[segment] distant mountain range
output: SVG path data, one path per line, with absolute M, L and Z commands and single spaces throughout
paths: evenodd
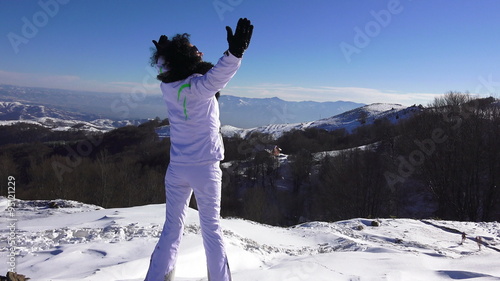
M 158 116 L 155 112 L 167 112 L 161 96 L 146 96 L 143 101 L 136 101 L 128 100 L 129 107 L 125 110 L 127 96 L 114 94 L 99 94 L 37 88 L 32 88 L 0 85 L 0 125 L 6 125 L 19 122 L 25 122 L 43 125 L 54 130 L 69 130 L 74 129 L 92 131 L 107 131 L 127 125 L 136 125 L 156 117 L 164 118 L 168 116 Z M 376 119 L 386 118 L 392 122 L 405 118 L 423 109 L 415 106 L 408 107 L 397 104 L 376 104 L 366 105 L 357 103 L 341 101 L 333 102 L 291 102 L 282 100 L 278 98 L 247 98 L 231 96 L 221 96 L 219 100 L 221 112 L 222 131 L 225 136 L 239 135 L 243 138 L 254 132 L 261 132 L 278 137 L 285 132 L 295 129 L 300 130 L 311 128 L 318 128 L 328 130 L 345 129 L 349 132 L 364 124 L 372 124 Z M 168 126 L 158 130 L 159 135 L 163 137 L 170 135 Z
M 167 118 L 167 110 L 161 95 L 138 97 L 127 94 L 97 93 L 72 91 L 56 89 L 37 88 L 6 85 L 0 85 L 0 102 L 10 102 L 10 104 L 4 103 L 0 108 L 0 120 L 32 120 L 45 117 L 56 118 L 63 120 L 77 120 L 89 122 L 100 119 L 109 119 L 113 121 L 151 119 L 158 117 L 162 119 Z M 245 98 L 233 96 L 222 95 L 219 100 L 222 124 L 242 128 L 250 128 L 273 124 L 280 124 L 308 122 L 335 115 L 365 105 L 360 103 L 342 101 L 332 102 L 314 102 L 310 101 L 296 102 L 291 102 L 276 98 Z
M 0 120 L 6 120 L 4 121 L 15 120 L 34 120 L 40 118 L 46 117 L 62 119 L 67 120 L 82 120 L 82 121 L 99 119 L 99 116 L 92 114 L 82 114 L 84 113 L 66 111 L 42 105 L 26 105 L 19 102 L 6 102 L 0 101 Z
M 351 133 L 356 128 L 365 124 L 373 124 L 375 120 L 385 118 L 393 123 L 406 118 L 423 109 L 416 106 L 408 107 L 397 104 L 372 104 L 353 109 L 334 116 L 317 120 L 306 122 L 271 124 L 249 128 L 241 128 L 229 125 L 223 125 L 222 130 L 223 135 L 229 137 L 236 135 L 244 138 L 255 132 L 269 134 L 277 138 L 285 132 L 292 130 L 302 130 L 310 128 L 317 128 L 330 131 L 338 129 L 344 129 Z M 69 130 L 73 129 L 91 131 L 107 131 L 127 125 L 137 125 L 146 121 L 148 119 L 132 120 L 115 120 L 99 118 L 94 115 L 71 112 L 40 105 L 27 105 L 17 102 L 0 102 L 0 125 L 7 125 L 22 122 L 37 124 L 56 130 Z M 258 114 L 254 109 L 273 112 L 272 109 L 258 107 L 268 99 L 237 99 L 231 96 L 234 105 L 235 100 L 247 103 L 240 106 L 247 111 L 241 115 Z M 158 134 L 162 137 L 167 137 L 170 133 L 169 125 L 158 129 Z M 289 104 L 278 99 L 270 99 L 269 104 L 276 106 L 289 106 Z M 305 104 L 292 104 L 298 108 Z M 266 120 L 262 116 L 260 120 Z M 220 106 L 227 106 L 227 103 Z
M 23 87 L 7 85 L 0 85 L 0 101 L 9 102 L 18 102 L 24 105 L 28 105 L 45 106 L 46 109 L 59 110 L 73 113 L 71 115 L 80 114 L 79 120 L 90 121 L 97 119 L 127 120 L 140 119 L 145 119 L 158 117 L 162 119 L 167 118 L 166 109 L 160 96 L 148 96 L 142 97 L 132 96 L 130 92 L 125 94 L 111 93 L 83 92 L 66 90 L 28 87 Z
M 270 124 L 285 124 L 307 122 L 333 116 L 364 105 L 364 104 L 344 101 L 328 102 L 317 102 L 309 101 L 295 102 L 285 101 L 276 97 L 272 98 L 247 98 L 231 96 L 221 96 L 219 100 L 221 114 L 220 118 L 223 125 L 229 125 L 242 128 L 250 128 L 262 126 Z
M 167 111 L 161 96 L 149 96 L 140 101 L 127 100 L 127 95 L 89 93 L 39 88 L 32 88 L 0 85 L 0 125 L 6 125 L 18 122 L 26 122 L 43 125 L 54 130 L 69 130 L 74 129 L 92 131 L 107 131 L 127 125 L 137 125 L 155 117 L 165 118 L 168 116 L 159 116 L 154 113 Z M 375 104 L 367 105 L 351 102 L 340 101 L 334 102 L 291 102 L 282 100 L 278 98 L 247 98 L 231 96 L 221 96 L 219 100 L 221 115 L 222 131 L 225 136 L 239 135 L 243 138 L 254 132 L 261 132 L 278 137 L 285 132 L 295 129 L 300 130 L 311 128 L 318 128 L 330 131 L 343 128 L 349 132 L 364 124 L 372 124 L 376 119 L 386 118 L 392 122 L 405 118 L 423 109 L 415 106 L 408 107 L 397 104 Z M 168 126 L 158 130 L 159 135 L 163 137 L 170 135 Z
M 310 128 L 316 128 L 331 131 L 339 129 L 344 129 L 349 133 L 360 126 L 372 124 L 377 120 L 386 119 L 392 123 L 394 123 L 412 116 L 417 113 L 421 112 L 424 108 L 417 106 L 412 106 L 408 107 L 398 104 L 388 104 L 376 103 L 370 105 L 362 106 L 331 117 L 321 119 L 314 121 L 297 123 L 283 124 L 270 124 L 263 126 L 248 129 L 244 129 L 226 125 L 222 127 L 222 134 L 227 137 L 240 136 L 238 137 L 245 138 L 255 132 L 268 134 L 278 139 L 284 133 L 293 130 L 302 130 Z M 157 132 L 160 137 L 168 137 L 170 133 L 169 125 L 158 129 Z
M 53 130 L 69 130 L 73 129 L 77 130 L 94 131 L 107 131 L 128 125 L 138 125 L 146 121 L 146 119 L 140 120 L 121 120 L 101 119 L 91 114 L 85 114 L 66 111 L 51 108 L 46 106 L 36 105 L 25 105 L 18 102 L 0 102 L 0 125 L 8 125 L 20 122 L 42 125 Z
M 244 138 L 255 131 L 273 135 L 276 139 L 285 132 L 293 130 L 302 130 L 312 128 L 323 129 L 329 131 L 340 129 L 344 129 L 350 133 L 355 129 L 363 125 L 373 124 L 376 120 L 383 119 L 388 119 L 391 123 L 395 123 L 401 120 L 405 119 L 416 113 L 421 112 L 422 108 L 417 106 L 408 107 L 398 104 L 390 104 L 377 103 L 369 105 L 363 106 L 334 116 L 314 121 L 301 123 L 289 124 L 272 124 L 256 128 L 248 129 L 242 129 L 227 127 L 223 128 L 224 134 L 230 136 L 237 134 Z

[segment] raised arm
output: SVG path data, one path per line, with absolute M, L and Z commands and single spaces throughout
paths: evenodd
M 235 74 L 239 68 L 241 63 L 241 59 L 245 51 L 249 46 L 253 31 L 253 26 L 249 20 L 245 18 L 241 18 L 238 22 L 234 35 L 231 27 L 227 26 L 226 28 L 227 32 L 227 39 L 229 47 L 225 54 L 212 69 L 208 71 L 205 75 L 193 79 L 192 84 L 192 89 L 199 94 L 206 95 L 206 93 L 210 93 L 214 94 L 224 88 Z

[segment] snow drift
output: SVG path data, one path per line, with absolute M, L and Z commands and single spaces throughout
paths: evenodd
M 361 218 L 337 222 L 310 222 L 287 228 L 273 227 L 240 219 L 231 218 L 222 220 L 227 249 L 234 280 L 244 281 L 257 280 L 263 281 L 290 280 L 346 280 L 394 280 L 500 280 L 499 252 L 500 226 L 499 222 L 489 223 L 461 222 L 432 220 L 388 219 L 369 220 Z M 0 258 L 7 261 L 9 249 L 7 238 L 11 234 L 10 225 L 15 224 L 15 242 L 17 249 L 16 270 L 35 280 L 67 281 L 76 280 L 143 280 L 148 267 L 150 255 L 161 232 L 165 209 L 164 204 L 112 209 L 104 209 L 100 207 L 67 200 L 37 201 L 8 200 L 0 197 L 0 221 Z M 177 266 L 177 280 L 206 280 L 205 260 L 197 212 L 189 209 Z M 0 272 L 7 272 L 8 266 L 6 261 L 0 265 Z M 462 245 L 462 232 L 466 232 L 466 239 Z M 476 237 L 481 237 L 482 244 L 476 243 Z M 8 207 L 13 204 L 15 208 L 8 212 Z

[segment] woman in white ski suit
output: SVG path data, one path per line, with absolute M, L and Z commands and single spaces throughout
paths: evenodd
M 231 276 L 220 226 L 220 211 L 222 174 L 219 163 L 224 158 L 224 148 L 220 131 L 219 108 L 215 95 L 226 85 L 239 69 L 243 53 L 249 45 L 253 27 L 247 19 L 240 19 L 234 35 L 231 28 L 227 27 L 229 50 L 225 52 L 216 65 L 203 75 L 199 73 L 193 73 L 186 78 L 171 82 L 162 82 L 160 86 L 167 106 L 170 125 L 170 138 L 171 142 L 170 161 L 165 178 L 166 202 L 166 218 L 162 233 L 152 255 L 146 281 L 168 281 L 173 280 L 177 254 L 184 226 L 184 220 L 192 192 L 194 191 L 197 203 L 208 270 L 209 281 L 231 281 Z M 159 42 L 153 41 L 157 49 L 157 57 L 161 70 L 171 71 L 168 56 L 162 56 L 171 42 L 166 36 L 161 36 Z M 190 45 L 201 60 L 202 55 L 195 46 Z

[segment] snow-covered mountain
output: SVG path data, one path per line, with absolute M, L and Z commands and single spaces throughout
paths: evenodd
M 324 129 L 330 131 L 343 128 L 350 132 L 363 124 L 372 124 L 375 120 L 385 118 L 394 123 L 422 110 L 421 107 L 414 106 L 408 107 L 397 104 L 383 104 L 377 103 L 356 108 L 334 116 L 313 121 L 293 123 L 269 123 L 263 126 L 245 129 L 229 125 L 224 125 L 221 130 L 224 136 L 229 137 L 237 135 L 243 138 L 255 132 L 266 133 L 278 138 L 285 132 L 292 130 L 302 130 L 310 128 Z M 128 125 L 137 125 L 148 120 L 115 120 L 99 118 L 91 114 L 87 115 L 56 109 L 41 105 L 28 105 L 17 102 L 0 102 L 0 125 L 8 125 L 20 122 L 38 124 L 56 131 L 74 129 L 78 130 L 106 132 L 116 128 Z M 252 103 L 251 106 L 242 105 L 248 113 L 252 112 L 256 116 L 266 116 L 262 113 L 252 111 L 258 108 L 260 103 L 267 103 L 266 99 L 238 99 L 238 103 Z M 227 97 L 221 100 L 221 108 L 229 107 L 227 100 L 231 101 L 230 106 L 234 108 L 235 97 Z M 159 137 L 168 137 L 170 133 L 170 127 L 166 126 L 157 130 Z M 274 106 L 279 103 L 286 108 L 288 103 L 278 99 L 269 99 Z M 303 103 L 296 103 L 294 109 L 306 107 L 310 102 Z M 259 110 L 272 110 L 264 107 Z M 268 120 L 277 122 L 278 120 Z
M 141 119 L 154 118 L 159 115 L 161 119 L 166 118 L 164 112 L 164 108 L 160 111 L 153 109 L 160 106 L 161 100 L 150 101 L 147 97 L 140 101 L 132 100 L 131 93 L 122 94 L 120 93 L 108 93 L 84 92 L 55 89 L 28 87 L 24 87 L 8 85 L 0 85 L 0 101 L 11 102 L 18 102 L 24 105 L 44 106 L 46 110 L 62 110 L 67 117 L 78 116 L 77 119 L 84 121 L 89 121 L 97 119 L 110 119 L 114 120 L 129 119 Z
M 31 105 L 23 104 L 19 102 L 4 102 L 0 101 L 0 120 L 6 120 L 4 121 L 15 120 L 32 120 L 45 117 L 49 118 L 53 118 L 65 120 L 79 120 L 86 121 L 91 120 L 98 119 L 98 116 L 91 114 L 83 114 L 75 112 L 66 111 L 53 108 L 42 105 Z
M 416 106 L 407 107 L 399 104 L 388 104 L 377 103 L 369 105 L 363 106 L 334 116 L 310 122 L 296 123 L 270 124 L 269 125 L 246 129 L 226 125 L 222 126 L 221 131 L 224 136 L 229 137 L 237 136 L 245 138 L 255 132 L 268 134 L 278 139 L 284 133 L 293 130 L 302 130 L 310 128 L 316 128 L 331 131 L 339 129 L 346 129 L 347 132 L 351 132 L 359 126 L 372 124 L 377 120 L 386 119 L 393 123 L 402 120 L 422 111 L 422 107 Z M 169 126 L 164 126 L 166 127 L 158 128 L 157 132 L 160 137 L 168 137 L 170 132 Z
M 240 219 L 223 219 L 221 223 L 234 280 L 245 281 L 376 281 L 469 280 L 481 281 L 500 280 L 500 269 L 498 265 L 500 241 L 500 223 L 468 222 L 401 219 L 371 219 L 358 218 L 339 222 L 309 222 L 286 228 L 274 227 Z M 161 232 L 165 211 L 165 204 L 109 209 L 68 200 L 38 201 L 9 200 L 0 196 L 0 260 L 9 261 L 9 255 L 15 255 L 15 270 L 34 281 L 117 280 L 142 281 L 148 268 L 150 256 Z M 176 281 L 206 280 L 206 265 L 197 211 L 188 209 L 183 238 L 180 248 L 176 271 Z M 1 262 L 0 269 L 3 273 L 10 269 L 10 262 Z
M 105 93 L 83 92 L 54 89 L 23 87 L 7 85 L 0 85 L 0 101 L 13 103 L 18 102 L 25 105 L 43 106 L 45 113 L 51 112 L 52 117 L 63 119 L 62 115 L 84 121 L 91 121 L 97 119 L 121 120 L 126 119 L 150 119 L 158 117 L 162 119 L 167 118 L 167 109 L 161 95 L 149 95 L 139 98 L 131 93 Z M 243 128 L 249 128 L 272 124 L 296 123 L 307 122 L 335 115 L 358 107 L 365 104 L 344 101 L 328 102 L 313 102 L 309 101 L 297 102 L 284 101 L 278 98 L 246 98 L 226 95 L 222 94 L 219 100 L 222 124 Z M 0 107 L 0 120 L 12 120 L 25 115 L 27 120 L 33 117 L 41 117 L 34 111 L 42 111 L 42 107 L 34 107 L 22 113 L 5 112 L 4 116 L 10 119 L 2 118 L 2 111 Z
M 377 120 L 386 119 L 393 123 L 410 117 L 414 114 L 422 111 L 423 108 L 418 106 L 411 106 L 409 107 L 398 104 L 373 103 L 374 104 L 363 106 L 343 113 L 338 115 L 309 123 L 307 126 L 330 131 L 342 128 L 346 129 L 350 133 L 359 126 L 372 124 Z
M 322 118 L 336 115 L 364 105 L 365 104 L 344 101 L 328 102 L 319 102 L 307 101 L 295 102 L 285 101 L 277 97 L 271 98 L 246 98 L 226 95 L 222 95 L 219 100 L 220 110 L 220 118 L 223 125 L 233 126 L 243 128 L 250 128 L 257 127 L 269 124 L 282 124 L 307 122 L 317 120 Z
M 105 132 L 116 128 L 128 125 L 138 125 L 146 120 L 124 120 L 118 121 L 107 119 L 102 119 L 95 115 L 89 114 L 84 114 L 56 109 L 41 105 L 26 105 L 19 102 L 0 102 L 0 125 L 8 125 L 15 124 L 20 122 L 33 124 L 37 124 L 56 131 L 76 129 L 74 130 L 95 131 Z

